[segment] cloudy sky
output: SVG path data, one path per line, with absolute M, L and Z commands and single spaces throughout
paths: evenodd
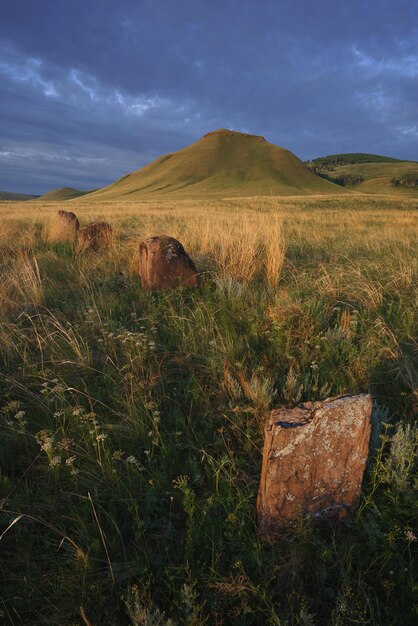
M 370 152 L 418 161 L 418 26 L 416 0 L 13 0 L 2 0 L 0 20 L 0 190 L 40 194 L 54 187 L 69 186 L 85 189 L 101 186 L 167 152 L 181 149 L 212 129 L 223 127 L 264 135 L 271 142 L 289 148 L 303 160 L 338 152 Z

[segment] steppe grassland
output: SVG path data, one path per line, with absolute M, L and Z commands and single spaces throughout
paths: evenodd
M 281 268 L 285 246 L 284 231 L 288 242 L 306 253 L 316 246 L 329 249 L 329 255 L 346 252 L 355 260 L 355 251 L 395 252 L 396 245 L 401 250 L 404 243 L 410 244 L 417 227 L 416 215 L 417 201 L 405 199 L 363 196 L 317 196 L 309 198 L 271 198 L 265 197 L 219 201 L 135 202 L 117 202 L 17 203 L 2 203 L 1 212 L 3 222 L 0 240 L 9 243 L 17 231 L 19 241 L 30 246 L 34 238 L 54 241 L 53 216 L 60 209 L 76 211 L 83 223 L 101 220 L 109 221 L 115 229 L 115 249 L 121 256 L 134 254 L 139 239 L 163 232 L 179 238 L 190 252 L 201 257 L 204 265 L 215 265 L 217 270 L 248 281 L 262 269 L 269 275 L 269 263 L 274 259 L 278 267 L 269 280 L 276 283 Z
M 413 623 L 414 559 L 417 505 L 412 495 L 417 447 L 413 416 L 416 409 L 417 247 L 416 200 L 351 195 L 334 197 L 229 199 L 224 201 L 117 203 L 79 201 L 58 203 L 1 203 L 0 387 L 2 482 L 4 544 L 4 616 L 19 615 L 22 623 L 78 623 L 80 605 L 97 623 L 168 624 L 170 616 L 178 624 L 288 624 Z M 359 513 L 349 526 L 325 533 L 303 524 L 271 546 L 258 541 L 254 521 L 254 505 L 260 470 L 262 420 L 272 405 L 370 390 L 375 397 L 374 446 L 379 449 L 369 467 Z M 140 238 L 163 233 L 179 238 L 207 279 L 201 292 L 142 293 L 136 271 L 136 251 Z M 51 217 L 59 209 L 74 211 L 83 225 L 94 220 L 108 220 L 115 228 L 115 244 L 108 253 L 77 256 L 71 243 L 53 242 L 49 228 Z

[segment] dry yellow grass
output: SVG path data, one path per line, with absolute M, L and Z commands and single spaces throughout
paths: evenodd
M 306 262 L 309 269 L 311 250 L 319 246 L 328 247 L 330 259 L 322 274 L 323 289 L 336 295 L 348 287 L 343 267 L 333 268 L 332 258 L 356 253 L 378 255 L 388 252 L 405 265 L 394 282 L 410 282 L 415 275 L 415 269 L 405 264 L 403 249 L 409 249 L 413 242 L 411 235 L 417 227 L 416 214 L 418 203 L 414 200 L 356 195 L 351 196 L 279 197 L 233 198 L 215 201 L 105 202 L 68 202 L 65 207 L 78 215 L 82 226 L 92 221 L 104 220 L 112 224 L 115 244 L 109 254 L 115 263 L 136 269 L 136 254 L 139 241 L 148 236 L 166 234 L 178 238 L 196 261 L 200 270 L 247 283 L 258 277 L 265 277 L 271 286 L 276 286 L 279 281 L 287 246 L 291 246 Z M 41 232 L 46 232 L 47 242 L 71 239 L 71 233 L 63 233 L 64 224 L 55 224 L 54 216 L 63 203 L 38 203 L 22 202 L 0 204 L 1 233 L 0 244 L 18 240 L 29 247 L 38 240 Z M 350 261 L 350 277 L 352 288 L 363 292 L 364 300 L 375 306 L 382 300 L 379 288 L 369 282 L 361 268 L 354 267 Z
M 6 311 L 12 309 L 17 305 L 24 305 L 29 308 L 41 305 L 43 298 L 43 288 L 38 264 L 35 257 L 24 250 L 12 255 L 9 253 L 3 253 L 2 264 L 7 263 L 7 267 L 2 276 L 2 283 L 0 289 L 0 312 Z
M 77 230 L 75 224 L 70 220 L 64 219 L 56 212 L 44 225 L 44 236 L 46 241 L 50 243 L 57 243 L 69 241 L 74 242 L 77 236 Z

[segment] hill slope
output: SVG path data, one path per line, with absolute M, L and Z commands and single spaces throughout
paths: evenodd
M 291 152 L 267 142 L 263 137 L 221 129 L 207 134 L 195 143 L 177 152 L 163 156 L 139 170 L 124 176 L 109 186 L 89 194 L 89 200 L 98 199 L 114 199 L 119 198 L 130 199 L 169 194 L 179 196 L 240 196 L 263 195 L 293 195 L 323 193 L 342 193 L 341 188 L 319 177 Z
M 414 196 L 418 194 L 418 162 L 404 161 L 384 156 L 358 153 L 356 154 L 344 154 L 332 155 L 312 160 L 307 165 L 319 175 L 332 182 L 366 193 L 402 193 Z
M 42 200 L 59 201 L 63 201 L 77 198 L 91 193 L 90 191 L 81 191 L 73 188 L 67 187 L 60 188 L 54 189 L 41 196 L 39 199 Z

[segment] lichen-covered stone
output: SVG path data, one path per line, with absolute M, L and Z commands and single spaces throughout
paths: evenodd
M 318 520 L 327 519 L 338 520 L 354 509 L 358 502 L 364 470 L 368 455 L 371 426 L 370 421 L 373 400 L 369 394 L 331 398 L 318 402 L 306 402 L 294 408 L 283 407 L 272 411 L 265 423 L 262 472 L 257 502 L 257 515 L 261 534 L 269 534 L 293 524 L 301 518 L 308 515 Z
M 156 236 L 147 239 L 141 242 L 139 248 L 139 272 L 143 289 L 164 290 L 181 286 L 196 287 L 200 284 L 200 278 L 196 268 L 192 260 L 180 242 L 172 237 L 164 236 Z

